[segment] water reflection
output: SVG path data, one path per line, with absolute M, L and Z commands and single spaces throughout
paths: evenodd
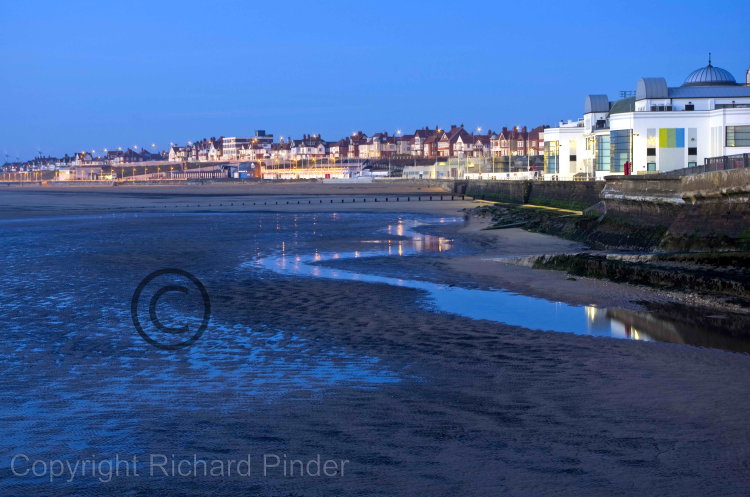
M 424 223 L 414 220 L 399 219 L 396 224 L 387 226 L 383 231 L 403 239 L 368 240 L 363 243 L 382 247 L 366 250 L 323 252 L 316 250 L 311 254 L 298 254 L 290 258 L 285 252 L 256 259 L 254 265 L 282 274 L 385 284 L 416 289 L 426 292 L 429 297 L 426 304 L 437 311 L 456 314 L 476 319 L 490 320 L 527 328 L 634 339 L 651 339 L 647 334 L 635 331 L 633 327 L 614 319 L 606 310 L 590 306 L 576 306 L 518 294 L 500 289 L 483 290 L 471 289 L 425 281 L 382 276 L 326 267 L 316 263 L 341 259 L 375 257 L 387 255 L 412 256 L 421 253 L 438 253 L 452 249 L 451 239 L 417 232 L 416 228 Z
M 380 248 L 347 252 L 315 252 L 311 255 L 296 255 L 292 259 L 283 254 L 257 258 L 252 264 L 282 274 L 385 284 L 416 289 L 427 293 L 426 305 L 440 312 L 447 312 L 475 319 L 489 320 L 527 328 L 636 340 L 681 343 L 722 348 L 727 350 L 750 351 L 750 344 L 744 339 L 722 337 L 720 331 L 712 330 L 705 331 L 677 324 L 667 316 L 646 312 L 600 308 L 593 306 L 577 306 L 514 293 L 503 289 L 478 290 L 418 280 L 388 277 L 347 270 L 330 268 L 316 263 L 339 259 L 377 257 L 386 255 L 403 257 L 424 253 L 438 253 L 452 249 L 452 240 L 439 236 L 426 235 L 415 230 L 422 222 L 400 219 L 397 223 L 386 227 L 383 231 L 403 239 L 366 240 L 362 242 L 366 246 L 376 245 Z M 451 222 L 442 218 L 439 222 Z

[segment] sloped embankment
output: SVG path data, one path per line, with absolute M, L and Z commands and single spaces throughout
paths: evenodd
M 573 275 L 608 279 L 612 281 L 639 284 L 671 290 L 720 294 L 745 299 L 750 298 L 750 271 L 748 267 L 750 260 L 750 252 L 734 253 L 725 260 L 718 259 L 711 261 L 714 265 L 708 265 L 699 253 L 697 259 L 691 260 L 688 254 L 674 254 L 654 255 L 650 257 L 632 258 L 615 255 L 585 254 L 587 253 L 540 256 L 532 264 L 533 268 L 563 270 Z M 740 264 L 741 266 L 729 265 L 733 263 Z

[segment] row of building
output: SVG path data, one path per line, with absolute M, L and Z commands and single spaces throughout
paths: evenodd
M 45 156 L 39 156 L 27 161 L 5 162 L 2 166 L 2 172 L 47 171 L 83 167 L 121 166 L 128 164 L 155 164 L 167 162 L 168 152 L 151 152 L 143 148 L 139 150 L 133 149 L 119 150 L 104 150 L 102 154 L 97 155 L 96 151 L 89 152 L 85 151 L 75 153 L 71 155 L 67 154 L 61 157 Z
M 258 130 L 251 137 L 224 137 L 203 139 L 183 145 L 172 145 L 168 152 L 151 152 L 145 149 L 105 150 L 103 154 L 84 151 L 61 157 L 39 157 L 23 162 L 5 162 L 3 172 L 57 170 L 66 168 L 144 164 L 189 163 L 237 163 L 252 162 L 268 167 L 296 167 L 302 164 L 333 164 L 345 162 L 371 160 L 403 160 L 439 161 L 451 158 L 500 158 L 534 156 L 540 158 L 544 148 L 544 130 L 549 126 L 539 126 L 531 130 L 524 127 L 502 128 L 499 132 L 478 130 L 467 131 L 463 125 L 452 125 L 448 129 L 425 127 L 410 133 L 398 131 L 394 133 L 380 132 L 369 136 L 361 131 L 336 141 L 327 141 L 317 134 L 305 134 L 300 139 L 276 138 L 264 130 Z
M 399 130 L 392 134 L 381 132 L 369 136 L 360 131 L 336 141 L 327 141 L 317 134 L 304 135 L 299 139 L 286 139 L 282 137 L 277 141 L 264 130 L 258 130 L 253 137 L 226 137 L 203 139 L 183 146 L 173 145 L 169 152 L 169 162 L 184 162 L 249 161 L 270 163 L 277 162 L 314 161 L 327 160 L 332 162 L 356 159 L 418 158 L 433 159 L 542 155 L 544 143 L 544 129 L 548 126 L 540 126 L 529 131 L 526 127 L 503 128 L 500 132 L 488 131 L 482 134 L 480 130 L 469 132 L 462 126 L 453 125 L 448 129 L 424 127 L 406 135 Z
M 448 129 L 425 127 L 411 133 L 381 132 L 369 136 L 359 131 L 336 141 L 327 141 L 317 134 L 303 135 L 300 139 L 276 138 L 264 130 L 257 130 L 253 136 L 209 138 L 172 146 L 168 152 L 150 152 L 144 149 L 105 151 L 104 155 L 82 152 L 60 158 L 40 157 L 28 162 L 5 163 L 3 171 L 28 171 L 89 166 L 119 166 L 136 163 L 157 165 L 199 163 L 255 164 L 267 176 L 275 178 L 326 177 L 332 173 L 319 170 L 320 165 L 348 165 L 340 174 L 361 174 L 363 163 L 401 162 L 402 167 L 387 171 L 412 177 L 430 177 L 515 179 L 532 177 L 542 179 L 598 179 L 611 174 L 650 174 L 701 165 L 712 157 L 743 156 L 746 164 L 750 153 L 750 68 L 740 84 L 729 71 L 713 65 L 709 57 L 708 65 L 691 72 L 680 86 L 670 87 L 664 78 L 640 78 L 635 90 L 614 101 L 604 94 L 589 95 L 585 98 L 582 118 L 553 127 L 539 126 L 529 130 L 525 127 L 503 128 L 499 131 L 468 130 L 462 125 L 452 125 Z
M 264 164 L 326 161 L 333 162 L 354 159 L 414 158 L 427 159 L 419 166 L 405 167 L 403 173 L 415 177 L 470 177 L 508 179 L 534 177 L 548 179 L 599 179 L 612 174 L 650 174 L 703 165 L 709 158 L 750 154 L 750 68 L 740 84 L 728 70 L 714 66 L 709 56 L 708 64 L 691 72 L 680 86 L 669 86 L 665 78 L 642 78 L 637 81 L 634 90 L 613 101 L 605 94 L 588 95 L 584 100 L 583 117 L 554 127 L 540 126 L 529 131 L 525 128 L 504 128 L 498 132 L 467 131 L 463 125 L 446 129 L 425 127 L 409 134 L 381 132 L 368 136 L 360 131 L 335 142 L 326 141 L 318 135 L 305 135 L 300 139 L 274 141 L 273 137 L 259 130 L 254 137 L 243 138 L 233 137 L 205 140 L 182 147 L 174 146 L 169 153 L 169 161 L 254 161 Z

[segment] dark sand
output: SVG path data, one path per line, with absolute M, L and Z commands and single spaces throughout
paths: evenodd
M 298 457 L 318 455 L 352 460 L 352 472 L 339 479 L 228 479 L 210 483 L 181 480 L 117 481 L 104 488 L 108 494 L 156 495 L 393 496 L 628 496 L 687 495 L 746 496 L 750 487 L 750 431 L 746 420 L 750 407 L 750 356 L 682 345 L 610 339 L 534 330 L 429 311 L 422 305 L 419 291 L 383 285 L 289 277 L 273 278 L 216 269 L 207 284 L 216 294 L 215 315 L 225 322 L 284 329 L 325 347 L 335 346 L 352 353 L 376 357 L 408 379 L 367 389 L 340 388 L 309 396 L 297 395 L 243 409 L 236 391 L 218 389 L 193 401 L 198 408 L 186 414 L 155 402 L 143 408 L 155 419 L 143 436 L 153 450 L 200 446 L 205 457 L 282 451 Z M 477 266 L 479 258 L 581 249 L 571 242 L 520 231 L 480 232 L 454 233 L 487 248 L 485 253 L 467 258 L 430 258 L 384 263 L 382 273 L 404 270 L 403 263 L 467 285 L 504 287 L 570 303 L 635 306 L 640 299 L 662 298 L 648 290 L 590 280 L 567 281 L 563 274 L 505 265 Z M 154 253 L 144 241 L 127 239 L 104 259 L 110 263 L 133 260 L 145 267 L 173 265 L 176 252 L 191 266 L 235 268 L 242 259 L 243 235 L 228 230 L 212 232 L 211 237 L 177 237 L 167 229 L 155 229 L 147 244 L 167 249 Z M 0 192 L 0 217 L 9 218 L 44 213 L 64 214 L 158 208 L 159 202 L 180 203 L 175 197 L 140 194 L 123 197 L 32 195 Z M 377 203 L 377 211 L 455 215 L 470 202 Z M 195 346 L 238 362 L 245 352 L 226 331 L 216 330 Z M 79 257 L 71 260 L 72 268 L 87 272 L 95 263 Z M 299 207 L 282 205 L 271 210 L 334 209 L 330 205 Z M 156 363 L 161 357 L 144 347 L 143 357 Z M 55 493 L 77 495 L 75 487 Z M 221 247 L 221 267 L 217 261 L 216 247 Z
M 262 183 L 222 183 L 159 185 L 123 184 L 119 186 L 92 186 L 86 185 L 54 186 L 26 185 L 0 186 L 0 219 L 112 212 L 238 212 L 261 211 L 298 212 L 369 211 L 376 209 L 372 205 L 378 198 L 377 211 L 438 214 L 452 214 L 463 208 L 477 206 L 471 202 L 455 200 L 449 205 L 437 205 L 440 194 L 447 200 L 451 196 L 439 188 L 393 183 L 283 183 L 266 182 Z M 427 204 L 429 196 L 433 196 L 433 204 Z M 419 197 L 424 199 L 417 203 Z M 345 210 L 341 205 L 343 199 Z

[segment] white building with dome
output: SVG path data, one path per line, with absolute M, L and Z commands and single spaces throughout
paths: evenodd
M 600 178 L 612 174 L 624 174 L 628 162 L 631 175 L 667 171 L 704 164 L 705 158 L 750 153 L 750 68 L 743 83 L 738 83 L 730 72 L 712 65 L 710 58 L 708 65 L 691 72 L 680 87 L 669 87 L 664 78 L 641 78 L 637 83 L 634 96 L 611 102 L 606 95 L 590 95 L 586 97 L 583 119 L 545 130 L 545 177 L 567 179 L 593 177 Z

